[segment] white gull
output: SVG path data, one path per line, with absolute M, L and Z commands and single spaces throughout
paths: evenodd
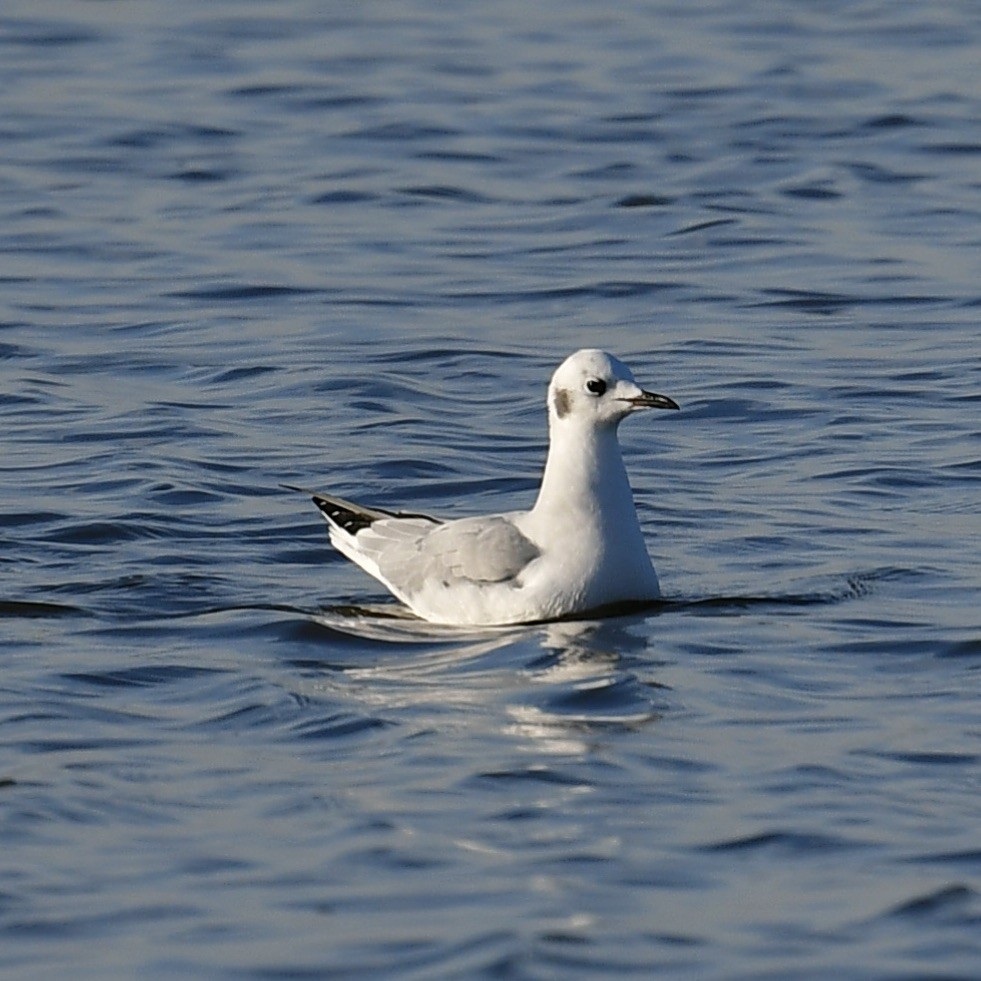
M 627 365 L 606 352 L 589 349 L 572 354 L 554 373 L 548 391 L 550 446 L 539 495 L 532 510 L 444 521 L 427 515 L 397 512 L 359 505 L 327 494 L 313 493 L 313 500 L 327 522 L 331 543 L 424 620 L 447 625 L 488 626 L 552 620 L 620 605 L 652 601 L 660 596 L 659 584 L 640 529 L 617 436 L 617 426 L 626 416 L 645 408 L 679 409 L 672 399 L 640 389 Z

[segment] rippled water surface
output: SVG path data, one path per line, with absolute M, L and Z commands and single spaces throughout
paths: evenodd
M 474 3 L 10 2 L 0 10 L 0 570 L 0 968 L 16 977 L 794 978 L 977 978 L 981 973 L 981 346 L 981 93 L 981 13 L 976 3 L 776 2 Z M 630 362 L 641 382 L 680 401 L 682 412 L 630 419 L 621 435 L 643 527 L 666 594 L 657 608 L 624 617 L 467 634 L 404 618 L 377 585 L 330 550 L 316 509 L 280 483 L 313 486 L 378 504 L 457 516 L 530 505 L 545 452 L 544 385 L 556 363 L 580 346 L 604 346 Z

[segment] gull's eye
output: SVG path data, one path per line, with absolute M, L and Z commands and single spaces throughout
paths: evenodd
M 607 388 L 606 382 L 601 379 L 592 378 L 586 381 L 586 390 L 591 394 L 598 397 L 603 395 Z

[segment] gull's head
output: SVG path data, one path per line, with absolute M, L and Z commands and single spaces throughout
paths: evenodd
M 548 397 L 549 418 L 552 424 L 568 422 L 597 426 L 615 426 L 632 412 L 647 408 L 679 409 L 678 405 L 671 399 L 642 389 L 636 382 L 630 369 L 616 357 L 600 350 L 586 349 L 577 352 L 565 360 L 554 373 L 549 386 Z

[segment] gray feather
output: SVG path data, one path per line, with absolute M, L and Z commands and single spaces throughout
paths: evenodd
M 399 583 L 405 594 L 410 595 L 429 583 L 440 582 L 447 586 L 466 581 L 486 584 L 513 581 L 539 554 L 538 548 L 518 530 L 512 522 L 503 516 L 491 516 L 454 521 L 434 527 L 417 519 L 378 520 L 357 535 L 358 546 L 374 558 L 382 575 L 391 582 Z

